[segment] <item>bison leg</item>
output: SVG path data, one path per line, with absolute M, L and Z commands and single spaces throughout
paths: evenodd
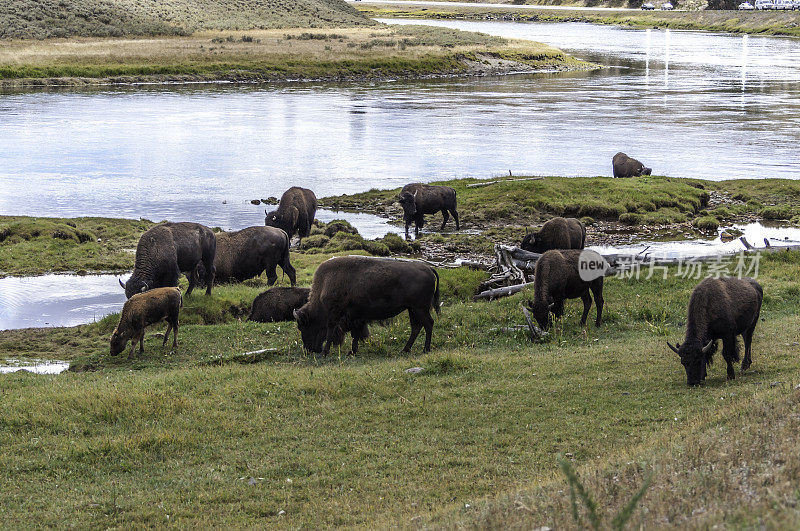
M 454 207 L 453 209 L 449 209 L 454 219 L 456 226 L 456 230 L 460 230 L 459 219 L 457 211 L 456 211 Z
M 443 221 L 441 226 L 440 231 L 444 231 L 446 224 L 449 219 L 449 214 L 446 208 L 443 208 L 442 211 L 443 217 Z
M 590 308 L 591 308 L 592 300 L 588 288 L 581 296 L 582 301 L 584 306 L 582 316 L 580 322 L 580 326 L 585 326 Z
M 415 239 L 418 238 L 419 234 L 419 230 L 424 226 L 424 217 L 422 214 L 418 214 L 415 220 Z
M 727 379 L 731 380 L 735 378 L 735 372 L 733 366 L 733 361 L 738 361 L 739 357 L 736 335 L 728 336 L 723 338 L 723 358 L 725 359 L 727 366 Z
M 140 344 L 139 355 L 144 354 L 144 350 L 143 341 L 145 333 L 143 328 L 139 336 L 139 346 Z
M 409 310 L 409 315 L 411 326 L 411 334 L 409 339 L 403 349 L 403 352 L 409 352 L 420 332 L 422 328 L 422 323 L 413 310 Z
M 267 273 L 268 285 L 271 286 L 275 284 L 277 280 L 276 265 L 272 264 L 267 270 Z
M 168 325 L 166 331 L 164 335 L 164 339 L 162 343 L 162 349 L 164 345 L 165 346 L 169 336 L 170 331 L 172 330 L 172 326 L 173 326 L 171 322 L 168 322 Z
M 187 298 L 191 294 L 197 282 L 199 276 L 197 266 L 188 276 L 189 284 L 186 293 Z
M 204 280 L 206 284 L 206 295 L 211 295 L 211 292 L 215 276 L 216 269 L 212 261 L 210 265 L 205 263 L 205 270 L 206 274 L 205 275 Z
M 590 287 L 593 295 L 597 313 L 596 318 L 596 323 L 595 323 L 597 327 L 601 326 L 602 318 L 602 312 L 604 304 L 604 300 L 602 292 L 603 290 L 603 277 L 601 277 L 594 281 Z
M 743 333 L 743 338 L 745 346 L 745 355 L 741 365 L 741 370 L 746 371 L 751 365 L 751 348 L 752 338 L 754 333 L 755 325 Z
M 295 286 L 296 282 L 296 271 L 290 263 L 289 260 L 289 255 L 290 254 L 286 253 L 286 257 L 281 265 L 281 268 L 285 274 L 289 277 L 291 286 Z
M 406 240 L 409 240 L 409 227 L 411 223 L 411 220 L 405 220 L 405 236 Z

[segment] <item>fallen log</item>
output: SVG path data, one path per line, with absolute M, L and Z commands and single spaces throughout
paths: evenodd
M 483 187 L 499 183 L 509 182 L 530 181 L 539 180 L 543 180 L 543 177 L 533 177 L 529 178 L 506 179 L 484 182 L 474 183 L 466 185 L 467 188 L 476 188 Z
M 548 335 L 548 333 L 542 330 L 536 325 L 533 322 L 530 316 L 528 309 L 523 305 L 521 305 L 522 310 L 530 331 L 532 342 L 538 339 L 542 339 Z
M 533 285 L 533 282 L 527 282 L 525 283 L 519 284 L 483 291 L 474 296 L 474 300 L 490 299 L 510 295 L 522 291 L 527 287 Z

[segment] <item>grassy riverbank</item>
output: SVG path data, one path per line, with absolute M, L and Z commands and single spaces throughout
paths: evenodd
M 250 81 L 375 79 L 497 73 L 546 69 L 581 69 L 593 66 L 577 60 L 552 47 L 528 41 L 510 40 L 476 33 L 426 27 L 381 26 L 372 28 L 338 28 L 334 30 L 310 30 L 306 29 L 203 32 L 183 37 L 161 37 L 129 39 L 90 38 L 38 41 L 22 40 L 6 42 L 0 49 L 0 86 L 39 85 L 65 85 L 146 81 L 206 81 L 217 80 Z
M 229 527 L 409 526 L 426 522 L 519 523 L 526 527 L 571 525 L 556 460 L 559 453 L 579 464 L 595 489 L 603 488 L 603 508 L 619 506 L 642 479 L 635 462 L 653 470 L 655 485 L 672 485 L 671 469 L 690 476 L 681 488 L 698 487 L 692 496 L 653 486 L 647 493 L 634 522 L 700 527 L 716 523 L 755 522 L 762 514 L 785 519 L 794 515 L 797 492 L 785 490 L 766 507 L 759 501 L 771 485 L 753 482 L 746 490 L 728 489 L 725 507 L 696 511 L 718 488 L 696 480 L 699 468 L 716 466 L 715 455 L 692 449 L 687 465 L 660 466 L 672 455 L 684 455 L 674 442 L 692 446 L 762 420 L 743 413 L 773 404 L 785 411 L 787 392 L 800 377 L 797 361 L 800 320 L 796 312 L 798 252 L 762 257 L 759 274 L 767 295 L 754 342 L 754 368 L 726 384 L 722 362 L 713 365 L 708 383 L 699 389 L 686 388 L 684 370 L 663 341 L 681 338 L 688 295 L 696 280 L 679 277 L 673 267 L 667 278 L 607 279 L 603 328 L 578 327 L 579 301 L 568 302 L 566 316 L 546 342 L 533 344 L 519 327 L 523 321 L 518 307 L 529 292 L 494 302 L 471 302 L 471 293 L 485 273 L 466 270 L 440 270 L 444 306 L 434 328 L 433 353 L 423 356 L 419 343 L 409 356 L 399 352 L 410 329 L 405 315 L 376 327 L 357 357 L 350 356 L 346 345 L 324 360 L 304 353 L 293 323 L 258 324 L 241 321 L 239 307 L 265 287 L 263 278 L 217 289 L 211 298 L 199 293 L 185 299 L 177 352 L 161 351 L 158 326 L 150 330 L 143 357 L 108 356 L 108 338 L 117 317 L 74 328 L 0 332 L 0 351 L 4 356 L 67 359 L 86 371 L 50 377 L 19 374 L 2 377 L 0 409 L 0 527 L 18 527 L 35 520 L 39 525 Z M 744 466 L 783 477 L 785 467 L 747 445 L 724 448 L 732 473 Z M 307 285 L 316 266 L 329 254 L 292 255 L 300 285 Z M 418 376 L 403 372 L 414 365 L 426 368 Z M 275 349 L 258 355 L 240 355 L 263 347 Z M 519 498 L 529 510 L 516 509 Z M 541 493 L 558 492 L 551 500 Z
M 458 6 L 406 6 L 376 3 L 358 4 L 359 10 L 369 17 L 381 17 L 477 20 L 507 20 L 537 22 L 582 22 L 626 26 L 636 28 L 662 28 L 769 35 L 800 36 L 800 13 L 793 11 L 746 12 L 740 11 L 632 11 L 616 12 L 581 10 L 516 10 L 508 8 L 497 8 Z

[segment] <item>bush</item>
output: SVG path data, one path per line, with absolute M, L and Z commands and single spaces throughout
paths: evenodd
M 591 217 L 587 216 L 585 216 L 581 218 L 581 222 L 586 226 L 591 226 L 595 224 L 595 220 Z
M 719 222 L 717 218 L 713 216 L 709 215 L 696 218 L 692 223 L 694 227 L 700 230 L 707 231 L 716 231 L 719 226 Z
M 792 217 L 792 213 L 790 208 L 786 207 L 776 206 L 769 206 L 762 209 L 760 214 L 763 218 L 768 220 L 783 219 L 788 219 Z
M 619 216 L 619 220 L 620 222 L 632 225 L 636 225 L 640 224 L 642 220 L 642 216 L 639 214 L 628 212 Z
M 322 248 L 326 247 L 330 240 L 330 238 L 323 234 L 312 234 L 303 239 L 301 243 L 300 248 L 305 250 L 315 248 Z
M 348 222 L 344 220 L 333 220 L 327 224 L 324 228 L 323 233 L 329 237 L 333 237 L 340 232 L 348 234 L 352 234 L 357 235 L 358 231 Z
M 410 253 L 414 251 L 411 245 L 397 234 L 393 233 L 388 233 L 380 240 L 392 253 Z

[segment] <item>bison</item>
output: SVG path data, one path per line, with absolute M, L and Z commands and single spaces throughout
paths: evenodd
M 684 342 L 675 346 L 667 343 L 672 350 L 679 355 L 686 372 L 688 385 L 699 385 L 707 376 L 707 366 L 711 365 L 713 356 L 717 348 L 717 340 L 722 339 L 723 345 L 722 355 L 727 364 L 727 379 L 735 379 L 733 364 L 740 359 L 736 335 L 742 335 L 745 347 L 745 355 L 741 365 L 742 372 L 751 366 L 751 344 L 754 331 L 758 322 L 763 298 L 763 290 L 759 283 L 750 278 L 706 278 L 697 285 L 693 291 L 688 306 L 687 327 Z
M 591 290 L 597 311 L 595 325 L 601 326 L 603 303 L 603 278 L 602 274 L 591 280 L 584 280 L 579 271 L 579 262 L 582 250 L 547 250 L 537 261 L 534 273 L 534 301 L 529 307 L 541 329 L 547 330 L 551 324 L 550 313 L 560 318 L 564 311 L 564 300 L 569 299 L 582 298 L 584 308 L 580 323 L 581 327 L 585 325 L 592 302 Z
M 252 305 L 248 320 L 252 321 L 261 322 L 294 321 L 294 311 L 298 309 L 308 302 L 310 288 L 282 287 L 274 287 L 258 295 Z
M 290 244 L 288 236 L 283 230 L 272 227 L 250 227 L 239 231 L 216 233 L 217 247 L 214 263 L 215 269 L 215 282 L 239 282 L 256 277 L 266 270 L 269 286 L 277 282 L 276 265 L 280 267 L 289 278 L 293 286 L 296 281 L 296 273 L 290 262 L 289 248 Z M 198 275 L 202 275 L 204 268 L 201 264 L 198 270 Z
M 179 311 L 182 305 L 182 299 L 180 289 L 175 287 L 164 287 L 153 289 L 143 293 L 135 294 L 124 303 L 119 322 L 110 339 L 110 355 L 116 355 L 123 351 L 128 341 L 131 340 L 131 352 L 138 340 L 140 346 L 139 353 L 144 353 L 143 343 L 145 328 L 166 319 L 168 325 L 162 346 L 166 344 L 171 329 L 173 333 L 173 348 L 177 348 L 177 335 Z
M 274 227 L 284 230 L 288 235 L 290 239 L 297 233 L 300 239 L 309 235 L 317 209 L 317 200 L 313 191 L 298 187 L 291 187 L 282 195 L 277 210 L 270 212 L 265 211 L 265 225 Z
M 643 175 L 651 175 L 652 169 L 644 166 L 641 162 L 628 156 L 625 153 L 619 152 L 612 158 L 613 176 L 617 178 L 637 177 Z
M 133 273 L 125 284 L 119 281 L 129 299 L 137 293 L 160 287 L 173 287 L 178 285 L 178 280 L 181 272 L 188 272 L 189 284 L 186 295 L 190 295 L 198 280 L 198 265 L 202 264 L 204 268 L 204 280 L 207 287 L 206 293 L 210 295 L 215 272 L 214 265 L 216 250 L 216 239 L 214 233 L 207 227 L 196 223 L 182 222 L 160 224 L 146 231 L 141 237 L 137 246 Z
M 408 230 L 412 220 L 415 224 L 415 237 L 419 236 L 419 230 L 424 226 L 424 215 L 431 214 L 441 211 L 443 215 L 443 221 L 440 230 L 444 229 L 451 213 L 456 223 L 456 231 L 460 228 L 458 214 L 456 210 L 456 193 L 453 188 L 419 183 L 413 183 L 403 187 L 397 198 L 404 211 L 405 235 L 408 239 Z
M 536 253 L 543 253 L 548 250 L 555 249 L 583 249 L 585 245 L 586 233 L 586 228 L 580 220 L 572 218 L 555 217 L 546 222 L 538 232 L 527 233 L 521 243 L 521 249 Z
M 341 344 L 347 331 L 352 335 L 352 352 L 357 353 L 358 341 L 369 337 L 368 322 L 390 319 L 408 309 L 411 326 L 411 335 L 404 347 L 404 353 L 410 350 L 420 331 L 424 326 L 426 333 L 424 352 L 430 351 L 433 325 L 434 321 L 430 313 L 431 307 L 439 313 L 439 274 L 431 267 L 419 261 L 358 256 L 334 257 L 323 262 L 315 272 L 308 302 L 294 313 L 304 346 L 310 351 L 328 354 L 331 346 Z

